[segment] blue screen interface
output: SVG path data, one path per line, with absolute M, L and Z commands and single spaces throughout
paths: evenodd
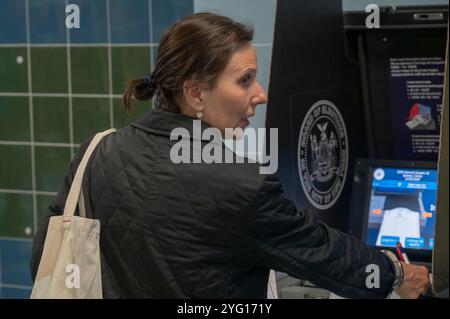
M 371 186 L 368 223 L 366 239 L 367 244 L 380 247 L 395 247 L 398 241 L 407 249 L 432 250 L 434 242 L 434 228 L 436 205 L 437 175 L 437 170 L 430 169 L 376 167 L 373 171 Z

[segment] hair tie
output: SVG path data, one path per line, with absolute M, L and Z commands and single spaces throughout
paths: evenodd
M 151 91 L 155 89 L 156 87 L 155 78 L 153 74 L 153 73 L 150 75 L 145 75 L 144 78 L 144 82 L 148 91 Z

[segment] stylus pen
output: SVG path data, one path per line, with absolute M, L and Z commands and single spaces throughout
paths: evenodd
M 402 248 L 401 244 L 402 243 L 398 242 L 395 249 L 397 256 L 400 261 L 405 262 L 402 252 L 401 248 Z
M 405 250 L 399 241 L 397 244 L 397 247 L 400 251 L 402 258 L 405 263 L 410 264 L 410 262 Z

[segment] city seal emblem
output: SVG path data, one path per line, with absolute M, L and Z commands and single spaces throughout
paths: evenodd
M 327 100 L 322 100 L 313 104 L 308 111 L 302 123 L 299 135 L 298 146 L 298 169 L 301 186 L 305 195 L 311 204 L 318 209 L 324 210 L 332 207 L 339 197 L 345 184 L 348 165 L 348 141 L 346 127 L 342 117 L 336 106 L 331 102 Z

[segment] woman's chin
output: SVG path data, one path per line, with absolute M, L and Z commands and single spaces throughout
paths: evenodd
M 246 121 L 242 120 L 233 128 L 231 129 L 225 129 L 225 134 L 223 135 L 224 139 L 241 140 L 244 136 L 244 130 L 249 126 L 249 122 L 246 118 L 245 120 Z

